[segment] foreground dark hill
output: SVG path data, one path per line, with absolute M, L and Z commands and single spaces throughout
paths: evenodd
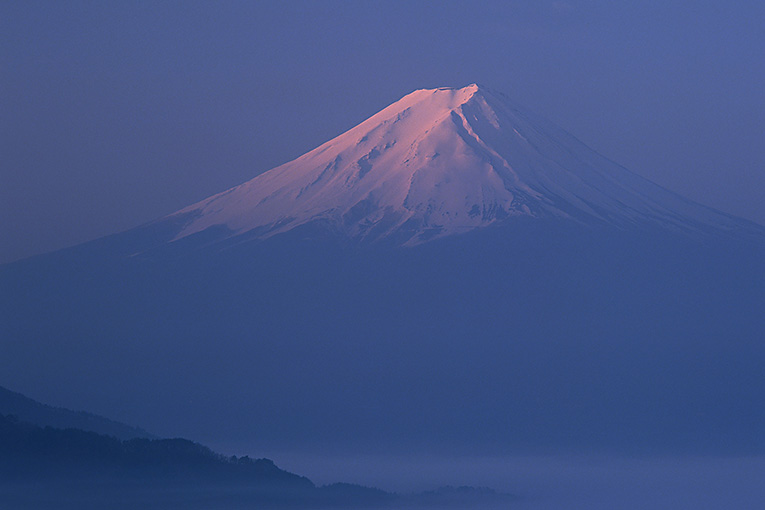
M 394 495 L 374 489 L 348 485 L 317 487 L 308 479 L 280 469 L 270 460 L 244 457 L 224 457 L 203 446 L 184 439 L 148 439 L 138 438 L 122 441 L 115 438 L 77 429 L 44 428 L 18 421 L 17 417 L 0 415 L 0 500 L 4 508 L 44 509 L 49 508 L 219 508 L 222 504 L 229 508 L 247 508 L 267 506 L 273 508 L 379 507 L 396 499 Z
M 450 488 L 403 496 L 368 487 L 341 483 L 317 487 L 308 479 L 280 469 L 271 460 L 221 455 L 201 445 L 184 439 L 155 439 L 135 438 L 123 441 L 116 438 L 78 429 L 44 428 L 20 421 L 14 416 L 0 414 L 0 503 L 5 509 L 86 508 L 221 508 L 317 508 L 388 508 L 444 506 L 458 508 L 505 508 L 511 498 L 488 489 Z
M 157 439 L 135 438 L 123 441 L 113 437 L 73 428 L 62 429 L 51 427 L 43 427 L 20 421 L 14 415 L 0 415 L 0 480 L 5 482 L 85 479 L 139 480 L 144 479 L 188 484 L 195 483 L 212 483 L 247 484 L 277 489 L 281 487 L 292 490 L 313 488 L 313 484 L 307 479 L 279 469 L 269 459 L 228 458 L 218 454 L 203 446 L 184 439 Z

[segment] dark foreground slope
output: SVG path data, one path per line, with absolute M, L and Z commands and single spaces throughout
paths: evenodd
M 242 457 L 224 457 L 203 446 L 184 439 L 133 439 L 124 441 L 90 432 L 74 429 L 43 428 L 19 421 L 16 417 L 0 415 L 0 504 L 6 509 L 85 508 L 262 508 L 353 508 L 429 506 L 436 504 L 457 507 L 470 507 L 476 504 L 491 505 L 506 503 L 510 500 L 487 489 L 442 490 L 408 496 L 400 496 L 375 489 L 342 483 L 317 488 L 306 478 L 281 470 L 271 460 Z
M 228 458 L 217 454 L 205 447 L 184 439 L 153 439 L 137 438 L 125 440 L 77 429 L 44 428 L 20 421 L 14 415 L 0 415 L 0 474 L 3 480 L 25 480 L 114 478 L 119 479 L 153 479 L 163 482 L 193 483 L 199 481 L 237 484 L 242 482 L 269 487 L 305 488 L 314 486 L 306 479 L 279 469 L 268 459 Z
M 0 416 L 0 495 L 4 508 L 88 508 L 101 505 L 116 508 L 152 507 L 156 508 L 189 506 L 202 508 L 219 498 L 223 504 L 228 499 L 250 504 L 299 502 L 308 499 L 315 488 L 309 480 L 279 469 L 267 459 L 225 458 L 200 445 L 181 439 L 134 439 L 122 441 L 115 438 L 75 429 L 42 428 L 21 422 L 10 416 Z
M 688 237 L 657 231 L 583 229 L 562 223 L 529 221 L 434 241 L 412 248 L 350 247 L 305 230 L 255 243 L 242 238 L 212 244 L 206 234 L 151 250 L 122 252 L 117 238 L 1 268 L 0 333 L 3 339 L 0 371 L 13 386 L 139 423 L 207 441 L 247 445 L 247 450 L 320 448 L 391 451 L 395 449 L 497 451 L 602 450 L 753 453 L 765 451 L 765 387 L 760 368 L 765 365 L 763 243 L 711 236 Z

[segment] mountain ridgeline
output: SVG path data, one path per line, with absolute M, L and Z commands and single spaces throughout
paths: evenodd
M 222 456 L 203 446 L 184 439 L 157 439 L 135 438 L 123 440 L 75 428 L 62 429 L 51 427 L 43 427 L 20 421 L 15 415 L 0 415 L 0 450 L 2 457 L 0 464 L 0 478 L 3 482 L 29 480 L 40 482 L 52 479 L 93 478 L 111 478 L 117 480 L 136 479 L 153 479 L 191 483 L 196 480 L 205 483 L 239 483 L 243 482 L 275 488 L 286 486 L 297 488 L 314 487 L 308 479 L 280 470 L 268 459 L 255 459 Z
M 124 508 L 221 508 L 251 508 L 266 505 L 270 508 L 396 508 L 435 504 L 456 508 L 474 508 L 477 503 L 483 508 L 505 508 L 511 497 L 490 490 L 467 487 L 442 489 L 409 495 L 400 495 L 354 484 L 338 483 L 317 487 L 307 478 L 279 469 L 271 460 L 221 455 L 199 444 L 183 439 L 156 439 L 136 438 L 124 440 L 74 428 L 41 427 L 18 420 L 17 416 L 0 414 L 0 500 L 5 508 L 44 509 L 48 508 L 75 509 L 95 507 Z
M 222 440 L 269 449 L 508 451 L 765 452 L 764 381 L 765 237 L 762 227 L 688 201 L 599 156 L 559 128 L 517 106 L 498 93 L 474 87 L 416 91 L 347 132 L 299 158 L 156 222 L 67 250 L 0 267 L 0 334 L 4 339 L 0 370 L 15 387 L 53 396 L 59 384 L 85 408 L 209 442 Z

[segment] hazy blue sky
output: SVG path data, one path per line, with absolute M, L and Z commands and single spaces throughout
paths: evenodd
M 301 154 L 349 128 L 414 89 L 480 83 L 503 92 L 561 125 L 601 153 L 673 190 L 719 209 L 765 223 L 765 5 L 760 0 L 723 2 L 685 1 L 614 2 L 610 1 L 344 2 L 39 2 L 25 0 L 0 2 L 0 262 L 71 244 L 138 225 L 234 185 Z

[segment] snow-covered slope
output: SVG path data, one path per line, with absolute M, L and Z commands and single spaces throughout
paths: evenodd
M 679 197 L 604 158 L 555 125 L 516 106 L 503 95 L 473 84 L 464 88 L 444 88 L 415 91 L 345 133 L 298 158 L 255 177 L 249 181 L 170 215 L 172 219 L 187 218 L 176 239 L 216 226 L 224 226 L 231 235 L 246 233 L 263 239 L 314 221 L 357 239 L 372 240 L 393 236 L 401 244 L 412 244 L 505 221 L 514 217 L 567 218 L 583 223 L 611 224 L 620 227 L 655 223 L 671 229 L 694 230 L 710 227 L 734 231 L 742 225 L 735 219 Z

